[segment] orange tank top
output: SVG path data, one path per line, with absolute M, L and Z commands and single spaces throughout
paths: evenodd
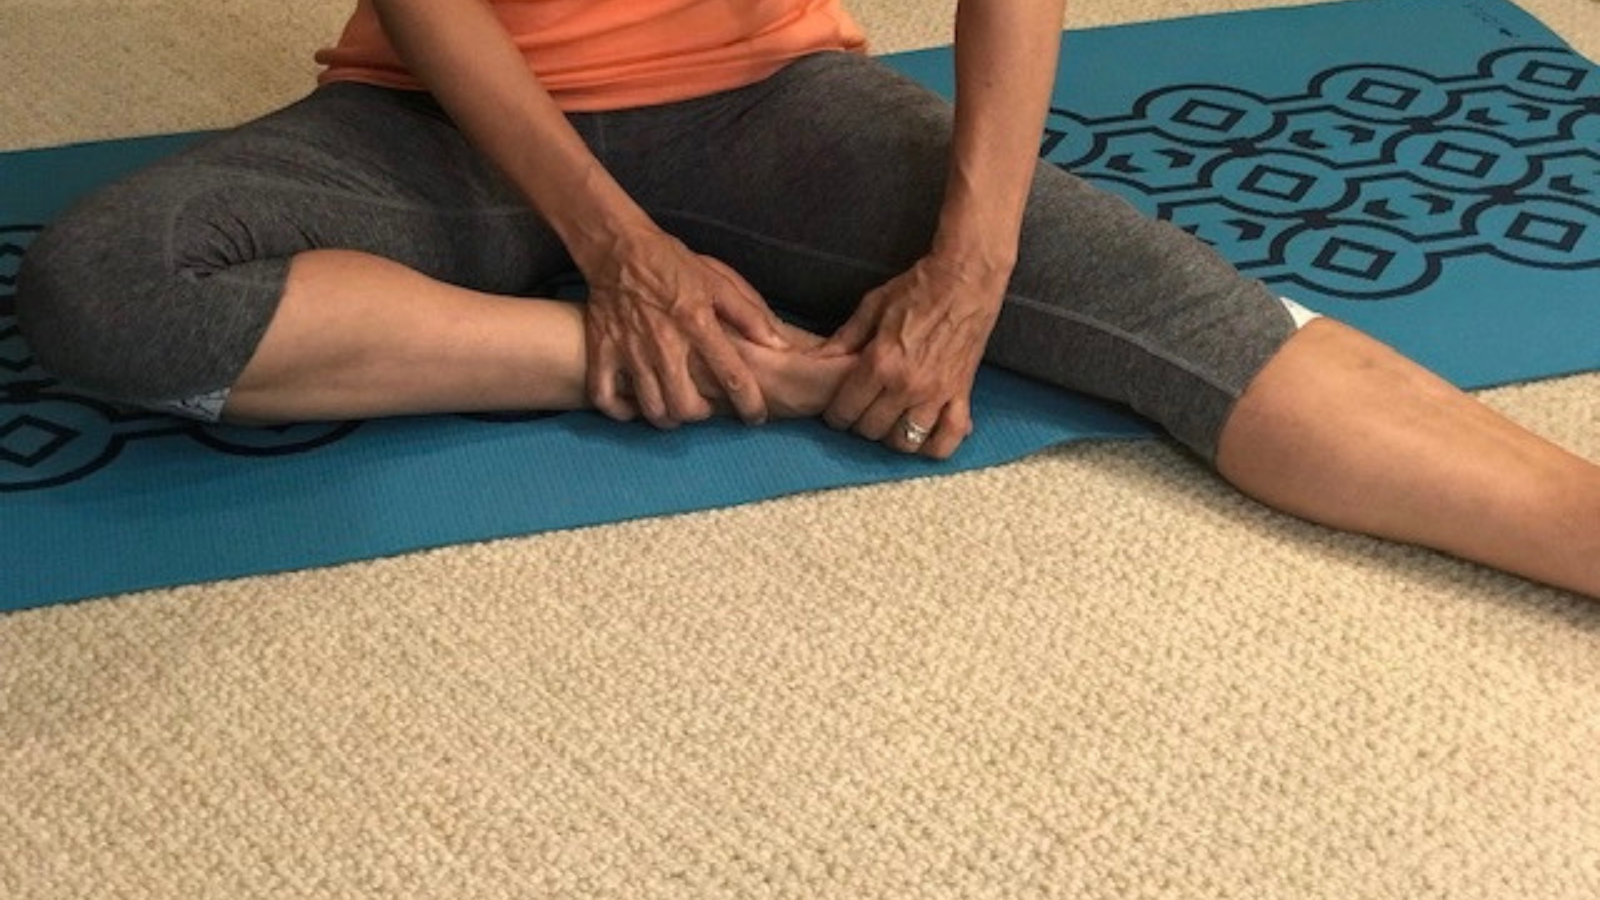
M 597 111 L 668 103 L 740 87 L 761 80 L 797 57 L 824 50 L 865 51 L 865 37 L 837 0 L 489 0 L 538 79 L 565 111 Z M 370 0 L 359 1 L 336 46 L 318 51 L 315 59 L 324 66 L 319 82 L 356 81 L 406 89 L 419 89 L 423 86 L 407 72 L 381 28 Z

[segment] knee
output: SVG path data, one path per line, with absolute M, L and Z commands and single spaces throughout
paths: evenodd
M 122 374 L 114 370 L 119 354 L 106 352 L 105 344 L 115 323 L 105 300 L 105 286 L 91 284 L 96 261 L 82 258 L 61 228 L 49 228 L 35 240 L 25 256 L 18 273 L 15 299 L 17 323 L 35 364 L 48 375 L 98 393 L 114 393 Z
M 135 405 L 167 396 L 158 367 L 153 371 L 151 358 L 159 342 L 153 333 L 159 296 L 166 286 L 154 258 L 145 260 L 135 239 L 119 250 L 103 241 L 91 240 L 69 221 L 46 229 L 29 248 L 18 271 L 15 300 L 17 323 L 34 363 L 43 373 L 94 396 Z

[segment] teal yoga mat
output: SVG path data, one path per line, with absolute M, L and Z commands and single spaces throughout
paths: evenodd
M 1212 242 L 1243 269 L 1303 303 L 1374 332 L 1464 386 L 1474 387 L 1600 368 L 1600 73 L 1524 12 L 1500 0 L 1354 0 L 1348 2 L 1069 33 L 1042 153 L 1049 163 L 1066 166 Z M 18 261 L 41 226 L 76 195 L 194 139 L 179 135 L 0 155 L 0 611 L 92 596 L 368 558 L 435 546 L 742 503 L 799 491 L 961 470 L 1004 462 L 1065 440 L 1150 435 L 1145 425 L 1115 410 L 996 371 L 982 371 L 974 399 L 978 430 L 954 461 L 940 464 L 904 459 L 809 422 L 754 429 L 719 422 L 666 434 L 585 414 L 538 417 L 442 417 L 259 430 L 211 427 L 111 407 L 75 393 L 36 368 L 16 327 L 10 297 Z M 940 49 L 890 57 L 890 63 L 940 91 L 950 91 L 950 52 Z

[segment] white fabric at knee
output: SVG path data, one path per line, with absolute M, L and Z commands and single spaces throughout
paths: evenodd
M 1281 296 L 1278 298 L 1295 323 L 1296 330 L 1304 327 L 1310 322 L 1322 316 L 1286 297 Z

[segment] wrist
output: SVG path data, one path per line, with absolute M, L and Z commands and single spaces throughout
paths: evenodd
M 973 239 L 964 240 L 941 231 L 936 237 L 928 255 L 929 262 L 941 271 L 963 283 L 981 287 L 1003 289 L 1016 266 L 1017 242 Z
M 967 189 L 960 179 L 953 179 L 930 250 L 930 255 L 942 263 L 970 277 L 988 281 L 1009 279 L 1017 260 L 1022 214 L 1022 203 L 998 203 L 991 195 L 986 202 L 975 200 L 976 191 Z
M 634 258 L 649 254 L 649 247 L 667 237 L 641 210 L 637 216 L 625 214 L 589 218 L 561 236 L 576 266 L 591 283 L 607 280 Z
M 638 249 L 663 236 L 659 228 L 594 158 L 577 160 L 570 174 L 545 196 L 530 195 L 530 199 L 563 243 L 577 268 L 592 279 Z

